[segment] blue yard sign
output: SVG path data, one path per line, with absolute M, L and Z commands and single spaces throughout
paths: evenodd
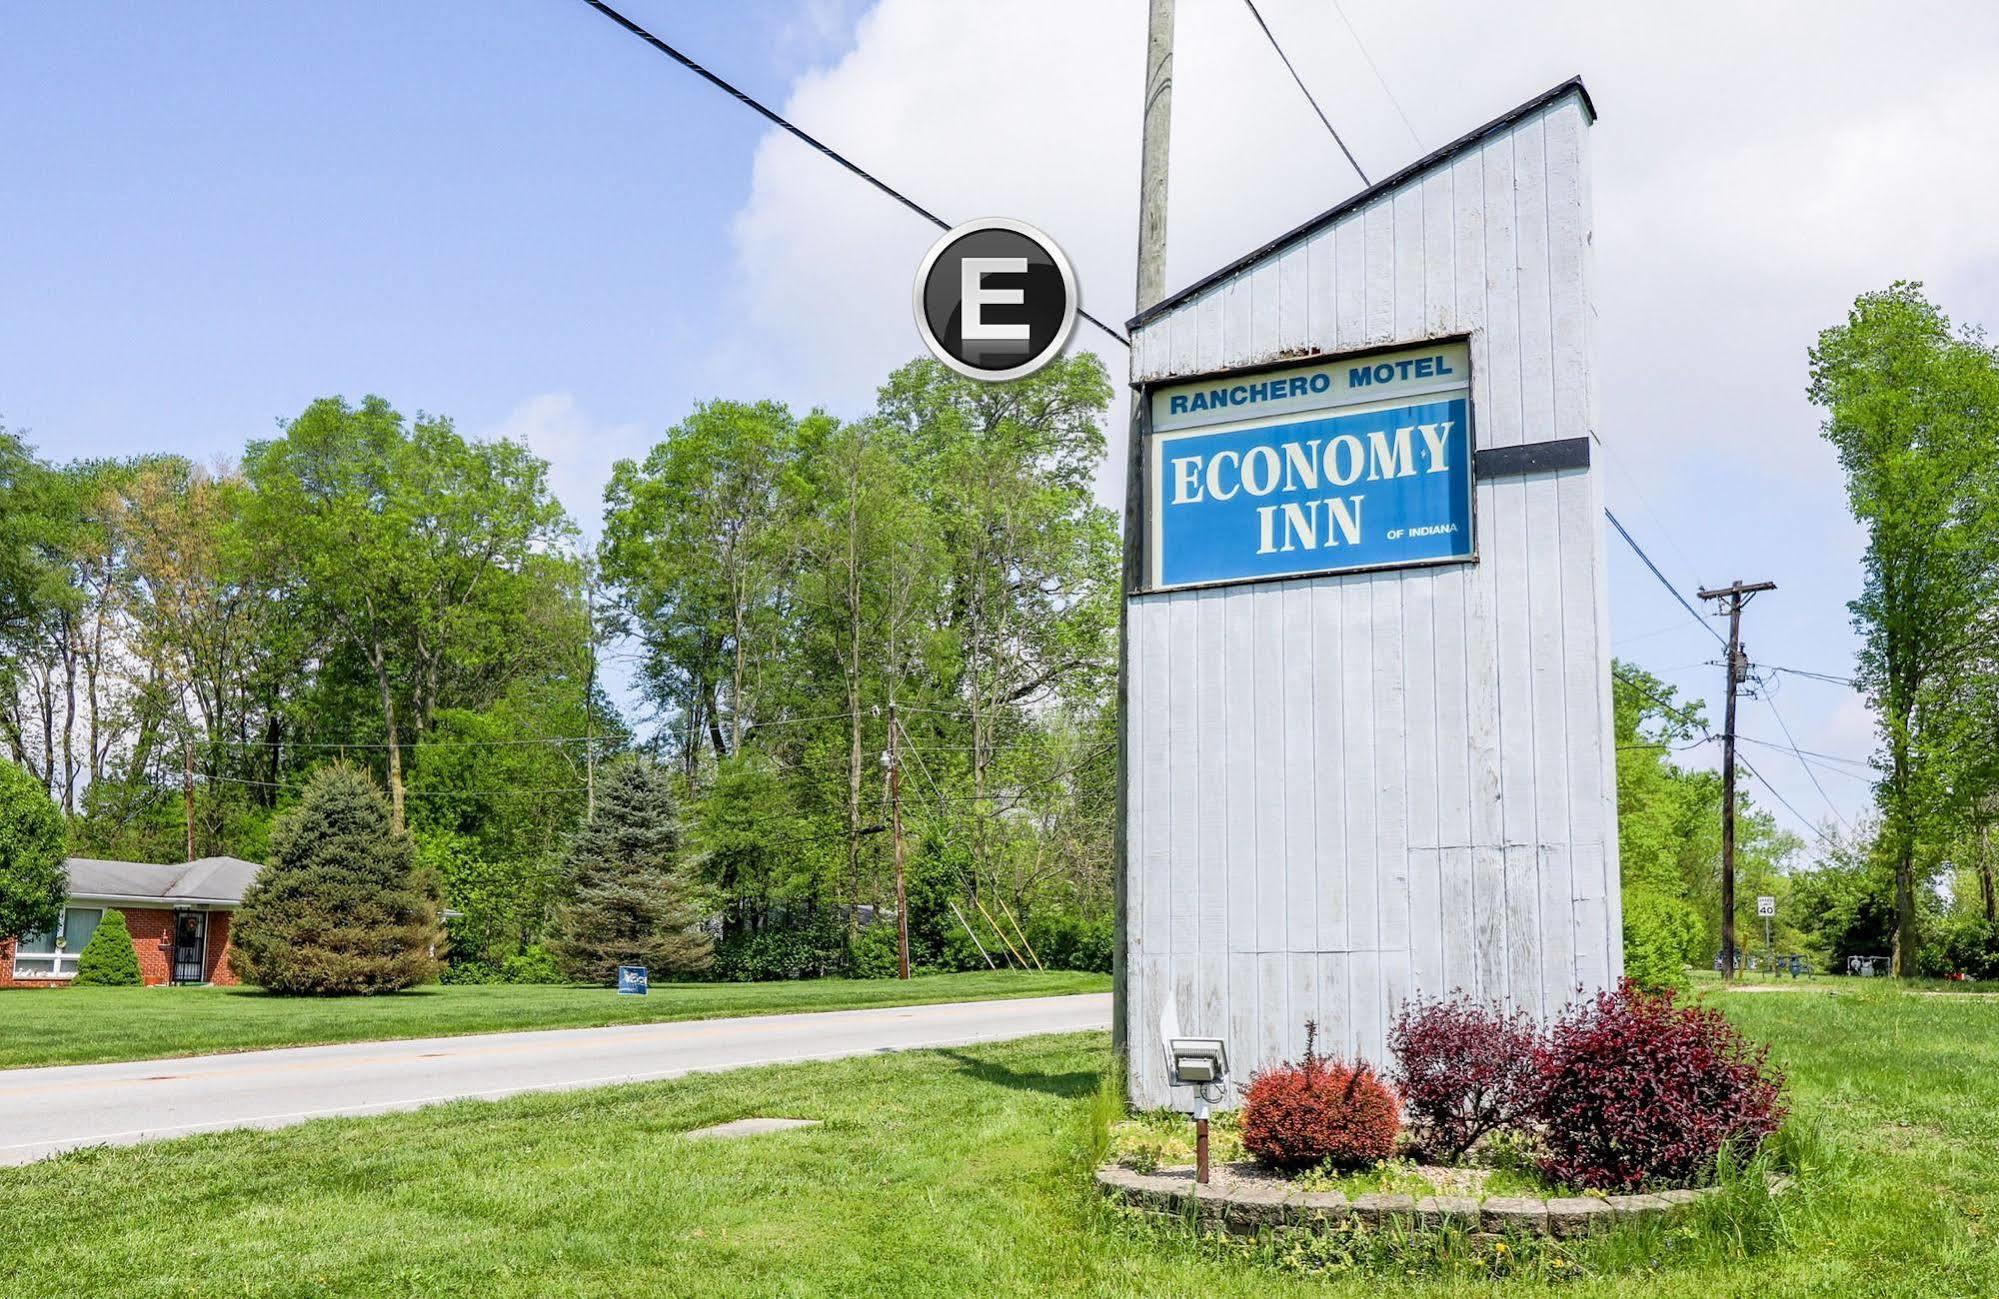
M 1462 342 L 1313 363 L 1297 367 L 1174 385 L 1153 391 L 1147 491 L 1149 588 L 1163 589 L 1464 559 L 1474 554 L 1468 359 Z
M 619 965 L 618 970 L 618 993 L 622 995 L 648 995 L 648 967 L 633 965 Z

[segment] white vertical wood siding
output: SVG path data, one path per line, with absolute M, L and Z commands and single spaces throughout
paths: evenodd
M 1157 1028 L 1164 998 L 1173 996 L 1183 1032 L 1227 1036 L 1237 1076 L 1302 1051 L 1305 1020 L 1317 1020 L 1325 1044 L 1387 1066 L 1386 1028 L 1405 999 L 1460 989 L 1546 1014 L 1620 974 L 1621 952 L 1601 496 L 1597 473 L 1585 468 L 1488 479 L 1476 486 L 1476 563 L 1137 596 L 1129 604 L 1128 996 L 1133 1099 L 1144 1106 L 1188 1101 L 1169 1094 Z M 1134 379 L 1156 381 L 1298 355 L 1469 335 L 1476 445 L 1501 446 L 1591 435 L 1590 219 L 1585 107 L 1571 93 L 1146 323 L 1134 337 Z

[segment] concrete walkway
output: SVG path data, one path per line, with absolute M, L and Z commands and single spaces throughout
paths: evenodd
M 378 1114 L 453 1100 L 583 1088 L 759 1065 L 807 1061 L 1107 1028 L 1111 1009 L 1108 994 L 1082 995 L 334 1045 L 133 1062 L 0 1071 L 0 1164 L 21 1164 L 84 1145 L 117 1145 L 235 1127 L 276 1128 L 320 1117 Z

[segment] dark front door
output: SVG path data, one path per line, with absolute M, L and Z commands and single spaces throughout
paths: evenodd
M 202 983 L 205 977 L 206 912 L 181 911 L 175 913 L 172 978 L 174 983 Z

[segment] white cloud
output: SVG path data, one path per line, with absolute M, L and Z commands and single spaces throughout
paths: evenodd
M 521 401 L 499 425 L 481 434 L 488 438 L 506 438 L 523 443 L 550 464 L 550 487 L 591 542 L 601 533 L 602 493 L 616 459 L 643 457 L 651 442 L 646 430 L 637 423 L 605 424 L 591 418 L 568 392 L 536 395 Z
M 1999 123 L 1999 5 L 1793 1 L 1640 7 L 1576 0 L 1475 8 L 1447 0 L 1346 0 L 1344 8 L 1421 136 L 1413 139 L 1333 8 L 1319 0 L 1263 0 L 1259 7 L 1370 174 L 1376 179 L 1572 74 L 1584 74 L 1603 116 L 1592 137 L 1602 431 L 1617 463 L 1606 490 L 1679 582 L 1770 575 L 1781 589 L 1758 606 L 1751 642 L 1770 661 L 1839 672 L 1852 658 L 1847 614 L 1862 537 L 1846 514 L 1837 469 L 1805 396 L 1807 346 L 1863 290 L 1918 277 L 1958 316 L 1975 315 L 1998 287 Z M 1144 0 L 1016 0 L 1004 5 L 881 0 L 859 20 L 840 58 L 794 82 L 786 114 L 950 221 L 1001 214 L 1040 224 L 1066 248 L 1092 311 L 1118 323 L 1131 313 Z M 890 368 L 917 353 L 909 281 L 935 230 L 793 140 L 771 131 L 758 147 L 750 194 L 735 219 L 736 323 L 714 350 L 749 387 L 855 414 Z M 1187 283 L 1360 187 L 1238 0 L 1178 0 L 1168 284 Z M 1872 727 L 1858 700 L 1790 693 L 1785 711 L 1804 746 L 1864 756 Z M 1613 616 L 1642 631 L 1681 614 L 1644 574 L 1613 591 Z M 1801 770 L 1786 756 L 1760 765 L 1808 815 L 1823 809 Z M 1122 411 L 1114 411 L 1103 496 L 1120 492 Z M 1075 335 L 1122 376 L 1124 353 L 1085 325 Z M 1826 782 L 1849 815 L 1866 799 L 1856 782 Z M 1719 675 L 1697 665 L 1674 680 L 1705 694 Z

